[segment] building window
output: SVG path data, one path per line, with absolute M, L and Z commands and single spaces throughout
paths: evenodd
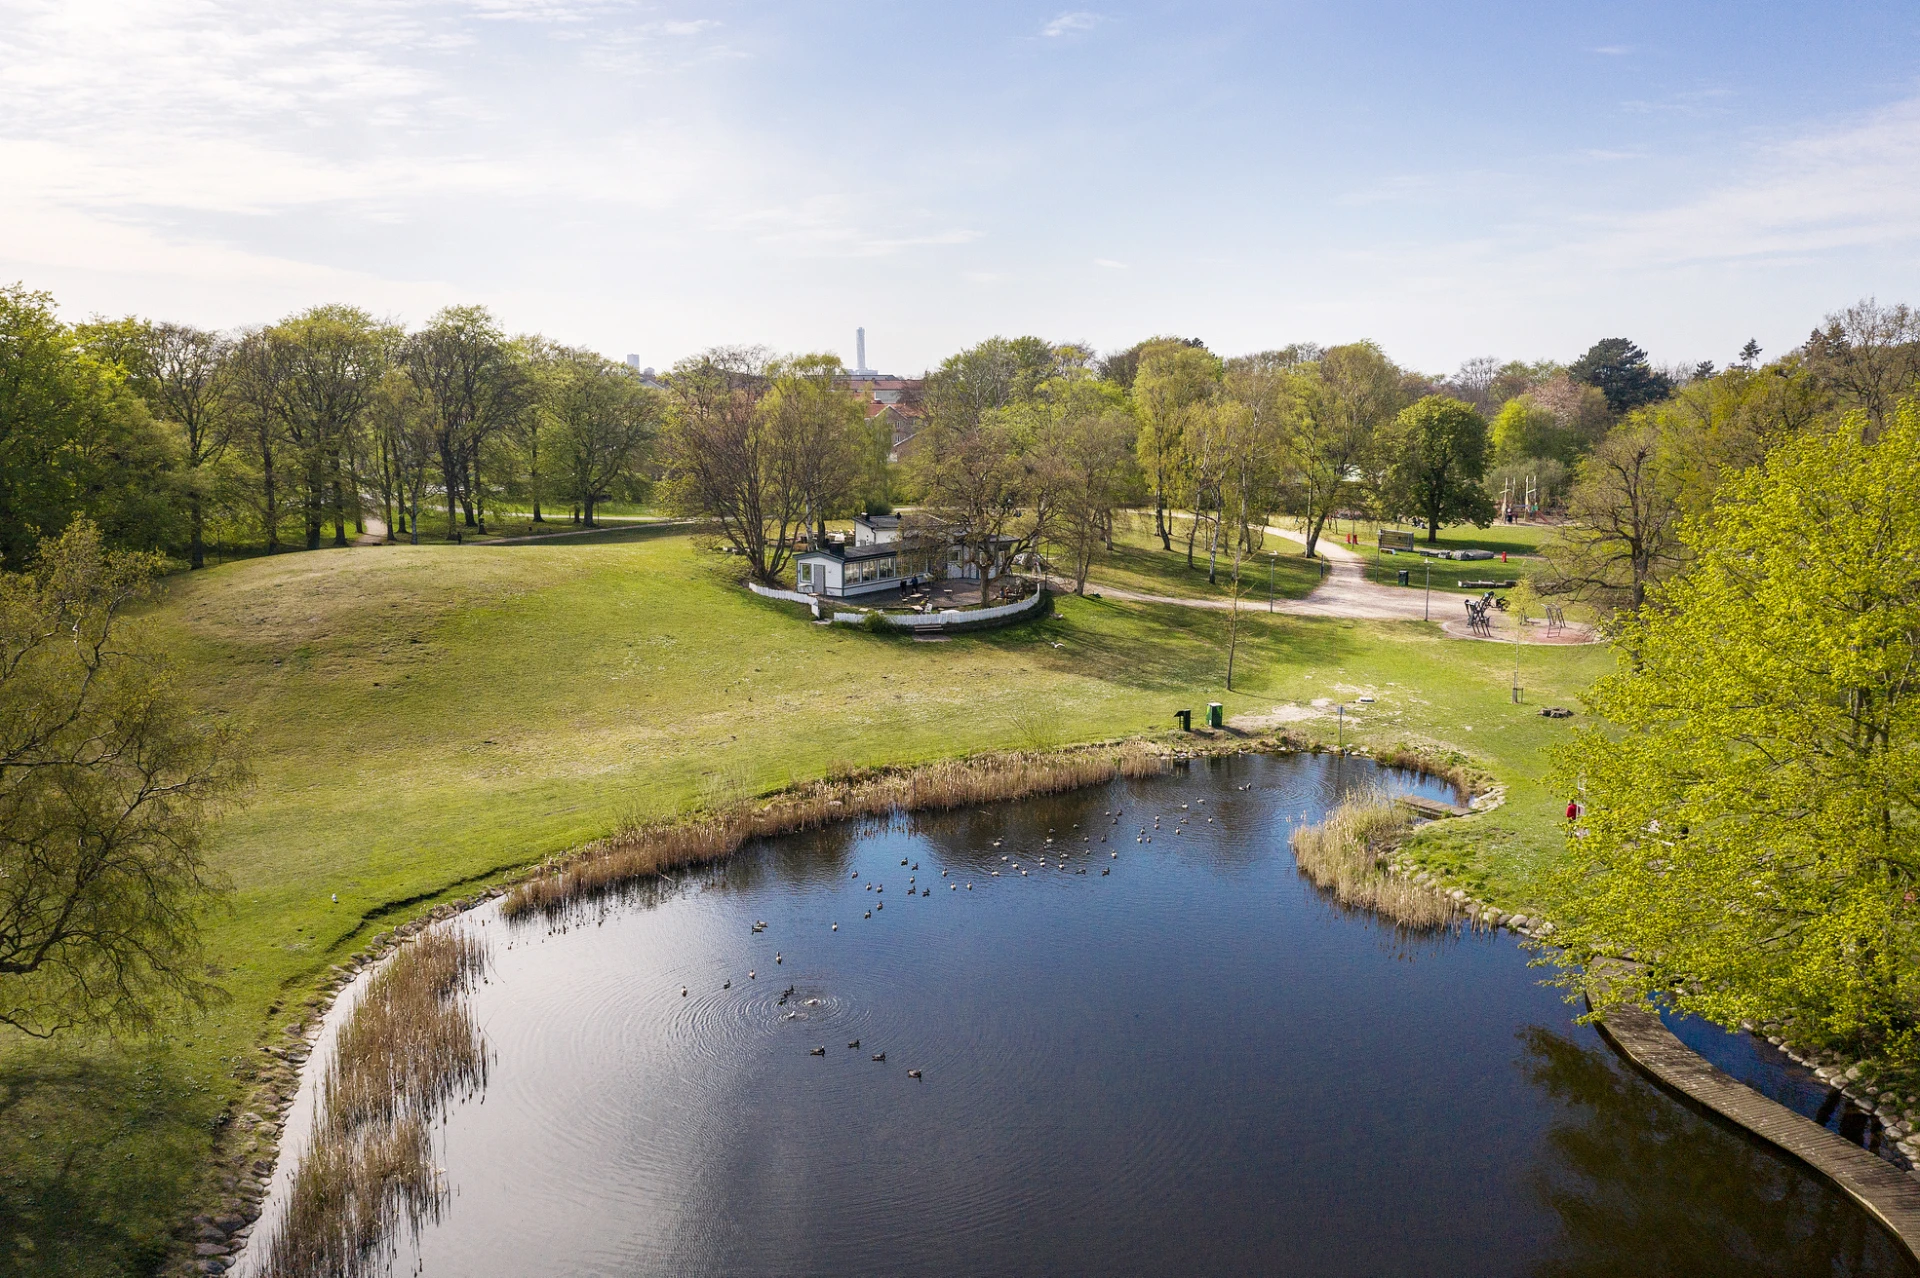
M 811 587 L 813 583 L 813 563 L 804 562 L 799 565 L 798 572 L 798 582 L 803 587 Z

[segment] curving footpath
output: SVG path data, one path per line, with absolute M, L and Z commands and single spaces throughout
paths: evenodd
M 1513 642 L 1511 618 L 1496 617 L 1497 635 L 1486 637 L 1469 632 L 1460 612 L 1462 596 L 1447 591 L 1434 595 L 1430 605 L 1425 592 L 1376 584 L 1365 577 L 1365 554 L 1322 536 L 1316 547 L 1329 564 L 1326 578 L 1303 599 L 1277 601 L 1274 610 L 1288 615 L 1364 620 L 1433 620 L 1451 638 Z M 1167 596 L 1102 585 L 1094 587 L 1103 597 L 1123 601 L 1160 604 L 1223 611 L 1233 607 L 1229 600 Z M 1539 627 L 1522 631 L 1521 641 L 1528 644 L 1576 644 L 1596 641 L 1589 627 L 1572 623 L 1564 633 L 1550 637 Z M 1265 532 L 1304 545 L 1304 532 L 1268 525 Z M 1063 595 L 1072 593 L 1073 581 L 1053 576 L 1049 584 Z M 1242 610 L 1267 611 L 1265 599 L 1242 598 Z
M 1597 1027 L 1625 1058 L 1659 1085 L 1729 1121 L 1807 1164 L 1860 1204 L 1898 1239 L 1905 1250 L 1920 1262 L 1920 1182 L 1879 1157 L 1768 1098 L 1711 1065 L 1680 1041 L 1655 1014 L 1641 1006 L 1609 1013 Z

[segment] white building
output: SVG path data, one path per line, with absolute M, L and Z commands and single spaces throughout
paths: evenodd
M 921 585 L 937 577 L 978 581 L 981 570 L 972 549 L 956 545 L 904 544 L 900 516 L 855 516 L 852 543 L 833 543 L 796 555 L 796 590 L 834 598 L 854 598 Z M 1013 538 L 1002 538 L 1008 546 L 995 554 L 994 576 L 1004 575 Z

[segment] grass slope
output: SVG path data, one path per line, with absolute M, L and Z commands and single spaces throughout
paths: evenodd
M 1379 700 L 1348 718 L 1347 739 L 1456 747 L 1513 785 L 1509 807 L 1481 821 L 1476 841 L 1436 829 L 1430 849 L 1498 897 L 1524 901 L 1527 882 L 1555 847 L 1558 799 L 1526 780 L 1567 726 L 1508 703 L 1512 650 L 1444 639 L 1424 624 L 1342 622 L 1243 612 L 1236 693 L 1223 692 L 1226 616 L 1213 611 L 1065 597 L 1048 620 L 934 645 L 809 624 L 800 608 L 754 599 L 722 579 L 727 561 L 677 534 L 631 530 L 535 545 L 356 548 L 247 560 L 181 579 L 147 621 L 197 697 L 248 731 L 256 789 L 214 832 L 210 854 L 232 891 L 208 922 L 209 958 L 232 1000 L 154 1043 L 0 1045 L 0 1266 L 35 1275 L 138 1272 L 201 1193 L 194 1180 L 237 1062 L 309 995 L 327 966 L 428 903 L 631 822 L 854 767 L 1169 730 L 1173 710 L 1222 699 L 1230 715 L 1373 692 Z M 1569 702 L 1609 659 L 1598 649 L 1529 649 L 1522 659 L 1532 702 Z M 1294 725 L 1333 741 L 1331 717 Z
M 1214 584 L 1207 581 L 1207 556 L 1204 526 L 1195 542 L 1193 568 L 1187 567 L 1185 535 L 1191 520 L 1176 513 L 1172 553 L 1166 552 L 1153 532 L 1152 515 L 1123 511 L 1116 515 L 1113 551 L 1099 550 L 1090 566 L 1087 590 L 1113 588 L 1173 598 L 1230 598 L 1232 561 L 1230 550 L 1219 557 Z M 1280 599 L 1301 599 L 1321 582 L 1322 565 L 1305 559 L 1300 544 L 1269 536 L 1263 549 L 1242 561 L 1241 589 L 1243 602 L 1266 601 L 1271 567 L 1273 594 Z

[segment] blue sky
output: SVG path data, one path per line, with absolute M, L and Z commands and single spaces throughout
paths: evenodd
M 1440 373 L 1475 355 L 1570 359 L 1599 336 L 1633 336 L 1660 362 L 1727 361 L 1750 335 L 1776 354 L 1801 340 L 1820 315 L 1866 295 L 1920 302 L 1920 7 L 1909 4 L 1116 4 L 1084 9 L 1008 4 L 645 4 L 606 0 L 145 0 L 0 0 L 0 278 L 52 290 L 68 314 L 137 312 L 219 326 L 264 322 L 314 302 L 346 301 L 413 323 L 447 302 L 485 302 L 509 326 L 661 365 L 715 342 L 852 353 L 852 329 L 865 324 L 871 364 L 909 373 L 991 333 L 1033 332 L 1111 350 L 1154 332 L 1198 335 L 1220 353 L 1372 336 L 1405 365 Z

